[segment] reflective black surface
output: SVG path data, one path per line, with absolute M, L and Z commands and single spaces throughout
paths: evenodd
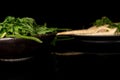
M 48 79 L 46 78 L 53 79 L 54 79 L 55 71 L 55 61 L 54 59 L 53 61 L 54 57 L 46 53 L 43 53 L 46 55 L 41 55 L 35 56 L 32 58 L 28 60 L 15 62 L 6 62 L 0 61 L 0 79 L 3 80 L 34 80 L 39 79 L 37 80 L 44 79 Z
M 73 80 L 82 79 L 88 79 L 89 76 L 89 79 L 95 79 L 99 77 L 100 78 L 111 78 L 115 76 L 118 77 L 117 72 L 119 72 L 120 70 L 119 66 L 120 62 L 119 64 L 120 60 L 120 54 L 114 55 L 101 55 L 89 54 L 85 55 L 87 54 L 81 54 L 79 55 L 71 55 L 73 56 L 68 55 L 70 56 L 66 55 L 68 56 L 63 55 L 59 55 L 55 56 L 57 57 L 57 67 L 56 71 L 57 77 L 56 75 L 57 79 L 55 80 L 59 80 L 64 79 L 64 80 L 69 79 L 75 79 Z

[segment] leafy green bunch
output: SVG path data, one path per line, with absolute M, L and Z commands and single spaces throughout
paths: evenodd
M 0 38 L 12 37 L 17 38 L 22 38 L 34 40 L 40 43 L 42 43 L 42 41 L 36 37 L 35 36 L 35 35 L 39 35 L 43 34 L 52 33 L 57 31 L 57 28 L 48 28 L 46 23 L 43 25 L 38 25 L 34 19 L 32 18 L 26 17 L 20 18 L 18 17 L 16 18 L 12 16 L 7 16 L 4 21 L 0 23 Z
M 117 28 L 117 32 L 120 32 L 120 22 L 115 23 L 107 17 L 105 16 L 100 19 L 97 19 L 94 23 L 93 21 L 93 25 L 98 27 L 101 26 L 106 25 L 110 25 L 107 27 L 114 28 L 116 27 Z

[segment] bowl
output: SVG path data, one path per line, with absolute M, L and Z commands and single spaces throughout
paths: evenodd
M 27 56 L 28 58 L 34 56 L 36 56 L 38 54 L 47 52 L 51 45 L 51 41 L 54 39 L 55 35 L 56 34 L 45 34 L 43 35 L 37 35 L 36 37 L 42 40 L 43 42 L 44 43 L 39 43 L 35 41 L 29 39 L 15 38 L 1 38 L 0 41 L 0 60 L 3 59 L 15 59 L 17 60 L 21 58 L 24 58 L 24 61 Z
M 89 54 L 94 53 L 94 54 L 103 53 L 103 54 L 106 53 L 110 53 L 108 54 L 115 53 L 120 53 L 120 48 L 119 50 L 120 44 L 120 35 L 111 35 L 103 36 L 105 35 L 97 36 L 89 36 L 79 35 L 81 36 L 71 35 L 74 36 L 75 39 L 77 43 L 76 46 L 78 46 L 78 50 L 80 50 L 82 52 L 91 53 Z
M 65 36 L 63 37 L 68 36 L 72 38 L 67 40 L 60 39 L 62 40 L 57 40 L 56 43 L 55 52 L 63 53 L 66 52 L 81 52 L 87 54 L 105 54 L 103 53 L 113 54 L 120 53 L 120 35 L 113 35 L 103 36 L 105 35 L 101 36 L 93 36 L 79 35 L 80 36 L 76 35 L 57 35 L 60 36 Z

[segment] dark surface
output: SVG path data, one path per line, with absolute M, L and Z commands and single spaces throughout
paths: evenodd
M 55 80 L 59 80 L 63 79 L 61 80 L 72 79 L 76 80 L 79 79 L 88 79 L 89 76 L 89 79 L 96 79 L 97 77 L 102 78 L 111 78 L 115 76 L 116 77 L 120 77 L 117 75 L 117 71 L 118 73 L 120 70 L 119 66 L 120 58 L 119 59 L 120 55 L 93 55 L 89 54 L 91 55 L 87 55 L 83 54 L 85 55 L 81 55 L 67 56 L 62 56 L 64 55 L 60 56 L 61 55 L 57 56 L 57 67 L 56 71 L 57 77 L 56 75 L 57 79 Z
M 25 61 L 13 62 L 4 62 L 0 61 L 0 79 L 3 80 L 34 80 L 39 79 L 37 80 L 42 79 L 48 79 L 46 78 L 54 79 L 55 71 L 55 61 L 54 59 L 53 61 L 54 57 L 50 55 L 49 54 L 44 52 L 44 55 L 40 55 L 34 56 L 34 57 L 30 59 Z M 41 54 L 40 52 L 39 54 Z

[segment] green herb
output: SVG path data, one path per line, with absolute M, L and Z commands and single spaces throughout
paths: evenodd
M 100 26 L 108 24 L 110 25 L 114 23 L 107 17 L 105 16 L 100 19 L 97 19 L 93 24 L 93 25 L 98 26 Z
M 19 38 L 30 39 L 36 41 L 40 43 L 42 43 L 42 41 L 38 38 L 34 37 L 35 35 L 39 35 L 43 34 L 52 33 L 57 31 L 57 28 L 48 28 L 46 23 L 43 25 L 38 25 L 34 19 L 33 18 L 25 17 L 22 18 L 18 17 L 16 18 L 12 16 L 7 16 L 4 21 L 0 23 L 0 38 L 11 37 Z
M 29 36 L 17 35 L 9 35 L 5 37 L 19 38 L 23 38 L 26 39 L 33 40 L 39 43 L 40 43 L 44 42 L 39 39 L 35 37 Z
M 105 16 L 100 19 L 97 19 L 93 24 L 93 26 L 97 26 L 97 27 L 105 25 L 108 25 L 108 27 L 113 28 L 117 28 L 117 32 L 120 32 L 120 22 L 115 23 L 108 18 L 108 17 Z

